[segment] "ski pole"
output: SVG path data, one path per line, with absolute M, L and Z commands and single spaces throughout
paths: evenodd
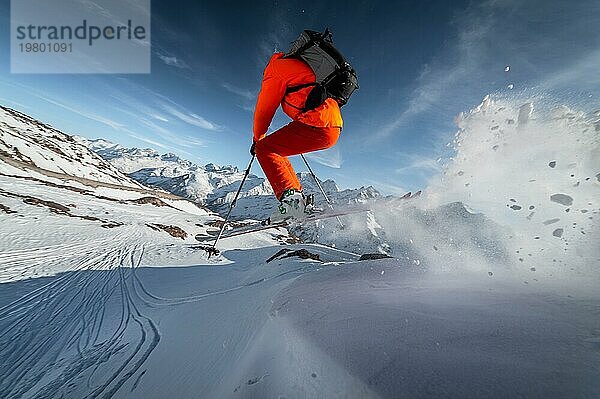
M 211 250 L 207 251 L 209 254 L 208 258 L 210 258 L 211 254 L 217 254 L 219 250 L 216 250 L 216 246 L 223 233 L 232 211 L 236 204 L 244 183 L 249 175 L 252 165 L 256 156 L 254 154 L 246 170 L 243 178 L 238 189 L 233 201 L 232 202 L 229 209 L 219 233 L 214 242 L 212 246 Z
M 329 206 L 329 207 L 332 211 L 334 210 L 333 205 L 329 198 L 325 192 L 317 177 L 310 166 L 305 157 L 304 154 L 300 154 L 310 173 L 314 179 L 317 185 L 324 197 Z M 339 216 L 337 216 L 336 219 L 340 225 L 343 230 L 344 226 Z

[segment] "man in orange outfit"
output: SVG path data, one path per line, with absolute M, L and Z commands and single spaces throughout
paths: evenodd
M 313 87 L 307 86 L 296 91 L 285 93 L 289 88 L 316 82 L 316 76 L 307 63 L 297 58 L 284 58 L 284 53 L 274 53 L 266 67 L 254 114 L 254 143 L 250 152 L 255 154 L 280 203 L 277 209 L 271 217 L 271 221 L 300 216 L 305 212 L 307 203 L 302 191 L 302 187 L 290 162 L 286 157 L 329 148 L 337 143 L 343 124 L 339 104 L 334 98 L 328 98 L 316 108 L 303 112 L 307 96 Z M 283 110 L 293 121 L 270 135 L 266 134 L 275 113 L 280 104 Z

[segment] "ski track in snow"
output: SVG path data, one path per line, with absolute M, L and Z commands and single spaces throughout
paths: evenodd
M 216 221 L 207 212 L 168 194 L 145 190 L 72 138 L 15 111 L 2 108 L 0 112 L 0 223 L 4 227 L 0 232 L 0 352 L 0 396 L 10 398 L 99 398 L 168 395 L 183 397 L 210 395 L 228 378 L 228 371 L 265 324 L 273 296 L 283 287 L 302 275 L 321 268 L 311 261 L 286 261 L 282 268 L 263 262 L 279 249 L 283 232 L 263 232 L 249 237 L 221 240 L 226 257 L 208 262 L 203 251 L 190 244 L 197 233 L 206 237 L 207 223 Z M 220 198 L 236 187 L 240 175 L 234 168 L 199 167 L 197 177 L 212 176 Z M 326 265 L 356 259 L 356 255 L 323 246 L 311 246 L 311 251 L 319 253 Z M 187 240 L 181 241 L 150 227 L 167 222 L 188 232 Z M 181 384 L 155 384 L 167 374 L 187 362 L 181 373 L 189 375 Z M 188 338 L 185 326 L 187 314 L 196 315 L 197 328 Z M 200 350 L 206 362 L 190 363 L 188 354 Z M 263 384 L 268 374 L 250 377 L 253 388 Z M 148 195 L 163 199 L 152 204 L 134 202 Z M 346 196 L 377 196 L 368 188 L 365 193 L 344 192 Z M 236 380 L 222 386 L 231 394 L 240 382 Z M 196 266 L 187 268 L 143 268 L 144 280 L 140 268 L 147 266 Z M 263 212 L 273 200 L 267 190 Z M 253 194 L 264 194 L 264 186 L 251 188 Z
M 59 245 L 24 251 L 8 251 L 0 254 L 2 269 L 24 270 L 44 264 L 60 263 L 65 272 L 51 282 L 36 289 L 0 309 L 0 356 L 3 360 L 0 370 L 0 390 L 8 397 L 19 397 L 43 382 L 46 375 L 61 371 L 62 376 L 41 388 L 37 387 L 36 397 L 52 397 L 62 389 L 69 386 L 76 378 L 88 375 L 88 385 L 101 364 L 110 361 L 115 354 L 130 348 L 130 353 L 112 375 L 106 377 L 103 382 L 88 386 L 91 390 L 85 397 L 109 397 L 136 372 L 159 342 L 160 335 L 153 321 L 141 313 L 136 302 L 136 292 L 132 288 L 132 277 L 142 258 L 143 246 L 132 246 L 118 236 L 113 240 L 71 246 L 66 257 L 64 245 Z M 106 304 L 117 297 L 121 306 L 119 325 L 110 337 L 101 337 L 101 331 L 106 318 Z M 139 333 L 139 340 L 134 343 L 126 341 L 126 335 L 135 330 Z M 110 271 L 106 274 L 86 273 L 99 267 Z M 71 352 L 71 365 L 58 357 Z M 109 243 L 113 249 L 108 252 L 104 249 Z
M 6 398 L 29 397 L 65 397 L 112 398 L 128 381 L 133 381 L 131 391 L 135 390 L 143 374 L 136 375 L 159 343 L 161 336 L 157 323 L 147 313 L 147 309 L 191 303 L 210 297 L 226 294 L 291 275 L 300 275 L 314 268 L 311 264 L 280 270 L 222 289 L 194 295 L 168 298 L 151 293 L 136 273 L 142 262 L 146 248 L 157 244 L 135 244 L 143 241 L 141 235 L 128 232 L 95 242 L 83 242 L 71 245 L 53 245 L 23 250 L 11 250 L 0 253 L 0 271 L 15 276 L 44 265 L 51 270 L 53 265 L 60 265 L 62 272 L 48 283 L 41 284 L 14 301 L 0 308 L 0 390 Z
M 488 100 L 461 119 L 456 141 L 458 155 L 438 184 L 430 187 L 416 207 L 380 207 L 349 222 L 344 232 L 321 221 L 305 236 L 330 245 L 289 245 L 291 249 L 307 249 L 320 255 L 323 263 L 290 259 L 264 262 L 280 249 L 281 233 L 267 232 L 221 240 L 222 258 L 207 260 L 192 237 L 197 234 L 208 238 L 206 225 L 215 219 L 189 203 L 157 206 L 130 202 L 148 194 L 130 190 L 138 185 L 69 140 L 62 163 L 50 162 L 54 146 L 62 147 L 65 138 L 45 126 L 22 146 L 31 119 L 17 113 L 1 126 L 7 154 L 56 170 L 52 176 L 0 162 L 0 244 L 0 397 L 5 398 L 220 397 L 393 397 L 405 396 L 554 397 L 598 397 L 598 297 L 597 202 L 598 178 L 594 153 L 598 143 L 589 126 L 598 126 L 598 111 L 592 121 L 568 112 L 553 121 L 531 120 L 532 108 L 517 112 Z M 396 259 L 355 263 L 366 247 L 392 251 Z M 496 167 L 536 159 L 536 177 Z M 167 221 L 189 233 L 185 241 L 150 227 Z M 85 177 L 102 178 L 104 187 L 86 187 L 85 195 L 55 183 L 84 187 Z M 549 145 L 523 145 L 541 131 Z M 57 173 L 78 172 L 79 181 L 64 181 Z M 514 229 L 514 234 L 487 218 L 491 215 Z M 512 149 L 536 150 L 510 158 Z M 528 205 L 536 211 L 523 218 L 519 212 Z M 555 236 L 556 223 L 571 230 Z M 484 214 L 468 211 L 469 202 Z M 570 148 L 563 157 L 555 148 Z M 494 119 L 506 120 L 502 130 Z M 15 123 L 22 133 L 12 135 Z M 497 156 L 497 162 L 480 162 Z M 565 125 L 571 135 L 561 134 Z
M 63 257 L 64 246 L 60 245 L 27 251 L 10 251 L 0 255 L 3 268 L 16 267 L 27 268 L 27 264 L 35 257 L 41 260 L 32 264 L 59 262 L 65 269 L 65 273 L 52 282 L 42 286 L 0 309 L 0 337 L 2 365 L 0 369 L 0 390 L 8 397 L 19 397 L 43 382 L 45 376 L 62 368 L 62 377 L 37 390 L 36 397 L 52 397 L 66 387 L 72 386 L 74 379 L 87 376 L 88 393 L 85 398 L 110 397 L 138 371 L 160 341 L 160 334 L 154 322 L 140 311 L 139 302 L 147 302 L 139 296 L 136 285 L 140 285 L 144 293 L 148 294 L 135 275 L 135 268 L 139 267 L 143 254 L 143 246 L 132 246 L 126 241 L 119 242 L 118 238 L 98 243 L 71 247 L 67 258 Z M 100 334 L 107 316 L 106 304 L 115 298 L 121 305 L 119 322 L 110 337 L 101 339 Z M 113 356 L 128 350 L 128 355 L 118 363 L 113 374 L 107 376 L 100 382 L 92 383 L 100 364 L 113 362 Z M 71 364 L 66 364 L 58 356 L 75 347 L 76 351 Z M 137 341 L 126 340 L 131 331 L 137 331 L 139 335 Z M 84 273 L 99 268 L 110 270 L 106 274 Z M 112 240 L 113 249 L 107 253 L 104 248 Z

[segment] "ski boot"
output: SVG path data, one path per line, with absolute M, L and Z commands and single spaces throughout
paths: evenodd
M 283 194 L 277 207 L 274 211 L 269 219 L 269 223 L 273 223 L 293 218 L 300 219 L 309 215 L 314 205 L 314 197 L 312 196 L 307 197 L 300 191 L 293 189 L 288 189 Z

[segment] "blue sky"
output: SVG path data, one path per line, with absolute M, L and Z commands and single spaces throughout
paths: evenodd
M 68 133 L 94 138 L 102 137 L 126 146 L 150 147 L 162 152 L 172 152 L 198 163 L 233 164 L 243 168 L 249 160 L 248 149 L 251 142 L 252 112 L 265 63 L 274 51 L 285 50 L 302 29 L 332 29 L 337 44 L 359 73 L 360 88 L 343 111 L 345 128 L 336 148 L 310 156 L 318 177 L 335 179 L 342 187 L 373 185 L 386 194 L 422 188 L 430 177 L 440 171 L 437 159 L 452 156 L 446 145 L 455 133 L 454 116 L 477 105 L 486 94 L 508 91 L 507 86 L 513 83 L 515 92 L 537 90 L 562 100 L 583 99 L 583 107 L 599 108 L 600 82 L 600 2 L 589 0 L 573 2 L 551 0 L 511 1 L 364 1 L 334 2 L 282 1 L 226 2 L 182 0 L 177 2 L 152 1 L 152 73 L 148 75 L 10 75 L 9 50 L 9 1 L 3 0 L 0 4 L 0 104 L 21 110 Z M 278 113 L 271 128 L 283 126 L 288 118 Z M 300 161 L 293 161 L 298 171 L 305 170 Z M 261 175 L 257 165 L 253 172 Z

